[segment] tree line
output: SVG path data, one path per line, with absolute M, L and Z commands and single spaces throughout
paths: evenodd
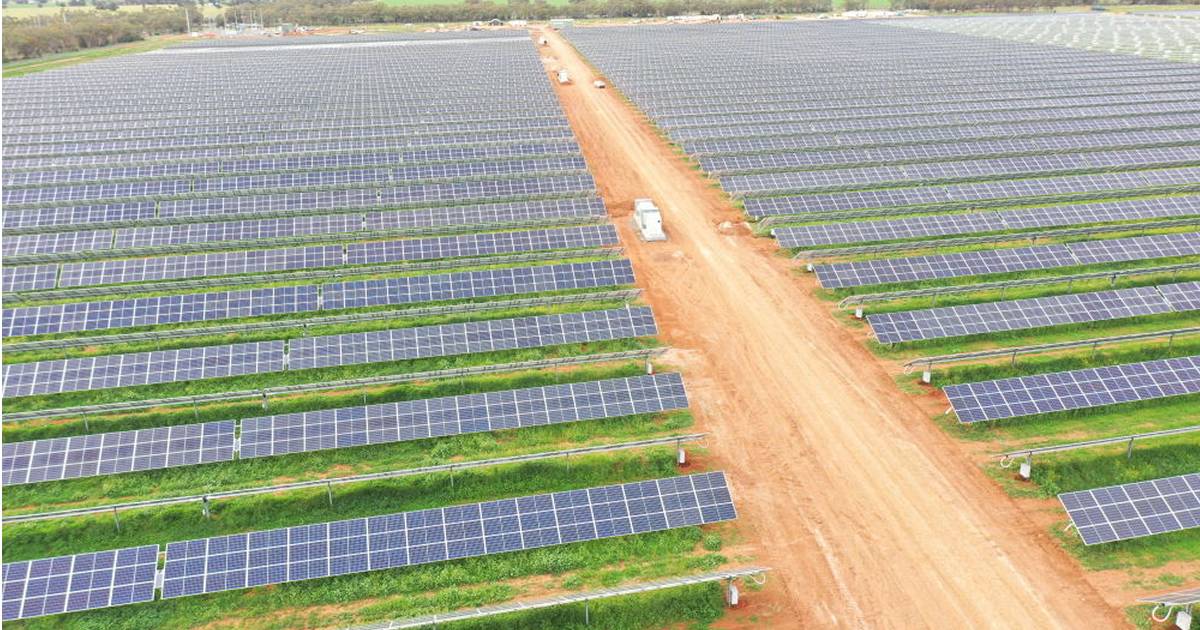
M 523 19 L 528 20 L 545 20 L 557 17 L 641 18 L 688 14 L 748 14 L 766 15 L 788 13 L 814 13 L 832 11 L 831 0 L 573 0 L 565 5 L 551 5 L 543 0 L 509 0 L 506 4 L 482 0 L 467 0 L 461 4 L 388 5 L 380 2 L 333 0 L 276 0 L 269 2 L 254 2 L 254 15 L 261 15 L 265 24 L 290 23 L 308 25 L 343 25 L 381 23 L 436 23 Z
M 92 10 L 65 10 L 59 14 L 24 18 L 5 17 L 3 21 L 3 58 L 5 62 L 122 43 L 138 41 L 148 36 L 186 32 L 188 18 L 183 7 L 173 7 L 124 12 Z M 201 18 L 197 9 L 190 8 L 193 25 Z
M 571 0 L 567 5 L 550 5 L 544 0 L 508 0 L 507 4 L 483 0 L 465 0 L 459 4 L 388 5 L 374 0 L 231 0 L 235 3 L 253 4 L 253 14 L 267 26 L 287 23 L 311 26 L 386 23 L 441 23 L 520 19 L 543 20 L 556 17 L 649 18 L 688 14 L 723 14 L 770 15 L 831 12 L 833 0 Z M 3 18 L 3 60 L 10 61 L 119 43 L 137 41 L 149 36 L 186 32 L 189 14 L 194 27 L 201 22 L 200 10 L 188 0 L 180 0 L 181 6 L 128 12 L 79 10 L 32 18 Z M 893 9 L 947 12 L 962 11 L 1010 11 L 1040 9 L 1068 4 L 1092 4 L 1097 0 L 892 0 Z M 236 22 L 245 12 L 233 5 L 216 23 Z M 845 10 L 865 9 L 867 0 L 842 0 Z M 1129 4 L 1187 2 L 1192 0 L 1123 0 Z M 117 0 L 96 0 L 114 8 Z

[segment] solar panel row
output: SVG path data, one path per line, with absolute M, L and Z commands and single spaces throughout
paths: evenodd
M 284 369 L 285 352 L 283 340 L 204 347 L 13 364 L 4 365 L 3 398 L 167 383 L 273 372 Z
M 610 223 L 538 230 L 499 232 L 375 242 L 175 255 L 171 256 L 76 262 L 48 265 L 5 267 L 7 290 L 18 291 L 158 281 L 356 265 L 429 260 L 433 259 L 612 246 L 619 242 L 614 228 Z M 50 282 L 50 275 L 58 275 L 57 286 Z
M 8 309 L 3 310 L 3 337 L 8 337 L 143 326 L 153 326 L 316 311 L 318 307 L 318 286 L 292 286 L 224 292 L 153 297 L 94 302 L 80 302 Z
M 958 253 L 816 265 L 814 269 L 822 288 L 843 288 L 1047 269 L 1086 265 L 1195 255 L 1200 253 L 1200 232 L 1190 232 L 1040 246 L 987 250 Z
M 1077 324 L 1175 312 L 1185 312 L 1200 309 L 1200 281 L 1160 287 L 1144 287 L 976 304 L 920 310 L 867 315 L 867 320 L 880 343 L 897 343 L 1072 324 Z
M 618 417 L 687 408 L 688 400 L 681 377 L 673 372 L 651 375 L 351 407 L 198 424 L 3 443 L 2 476 L 4 486 L 152 470 L 174 467 L 320 450 Z M 239 432 L 240 439 L 235 446 L 235 432 Z
M 756 218 L 771 216 L 801 215 L 863 210 L 896 211 L 904 207 L 955 204 L 1005 199 L 1010 206 L 1041 199 L 1057 199 L 1104 193 L 1145 193 L 1157 191 L 1183 192 L 1180 187 L 1194 188 L 1200 180 L 1200 168 L 1187 167 L 1173 169 L 1043 177 L 1007 181 L 983 182 L 845 192 L 812 193 L 799 196 L 753 197 L 745 201 L 746 213 Z
M 736 512 L 724 473 L 712 472 L 683 476 L 308 525 L 168 543 L 162 577 L 162 598 L 166 599 L 465 558 L 735 520 Z M 3 617 L 5 621 L 154 601 L 159 545 L 137 547 L 3 564 Z
M 512 390 L 269 416 L 242 420 L 240 457 L 250 458 L 370 444 L 375 444 L 623 416 L 686 408 L 688 403 L 682 380 L 678 374 L 662 374 Z
M 1200 355 L 1097 368 L 1092 368 L 947 386 L 944 390 L 960 422 L 971 423 L 1062 411 L 1089 408 L 1182 395 L 1200 393 Z
M 308 188 L 357 187 L 398 183 L 488 177 L 522 176 L 540 173 L 559 173 L 586 172 L 586 166 L 581 157 L 511 160 L 488 162 L 458 162 L 393 169 L 328 170 L 295 172 L 261 175 L 242 175 L 207 179 L 157 180 L 26 188 L 4 187 L 3 202 L 14 206 L 69 202 L 93 202 L 114 199 L 130 199 L 140 197 L 166 198 L 191 194 L 223 194 L 252 191 L 297 190 Z
M 629 308 L 487 321 L 292 339 L 286 352 L 283 340 L 11 364 L 4 365 L 4 398 L 197 380 L 384 361 L 398 361 L 432 357 L 650 336 L 657 332 L 650 308 Z
M 434 163 L 443 161 L 460 162 L 480 160 L 576 154 L 579 148 L 568 142 L 541 142 L 507 145 L 470 147 L 457 147 L 420 151 L 303 155 L 249 159 L 218 159 L 211 161 L 199 161 L 137 164 L 133 162 L 122 166 L 115 155 L 111 165 L 51 170 L 44 168 L 8 171 L 3 175 L 4 186 L 24 186 L 117 181 L 127 179 L 147 179 L 189 175 L 246 174 L 328 169 Z
M 1180 196 L 1033 208 L 1028 209 L 941 215 L 927 215 L 887 220 L 846 222 L 774 228 L 772 234 L 783 248 L 796 248 L 982 233 L 1146 219 L 1194 216 L 1200 214 L 1200 196 Z
M 1077 119 L 953 127 L 942 127 L 856 131 L 837 133 L 783 136 L 700 140 L 681 143 L 688 152 L 695 155 L 718 155 L 730 153 L 747 153 L 808 150 L 899 146 L 923 143 L 966 141 L 990 141 L 1011 138 L 1054 136 L 1067 137 L 1078 134 L 1107 133 L 1123 131 L 1172 129 L 1183 127 L 1194 127 L 1200 123 L 1200 115 L 1193 113 L 1177 114 L 1154 114 L 1131 118 Z
M 555 196 L 593 192 L 596 185 L 589 174 L 540 175 L 506 178 L 406 184 L 381 187 L 351 188 L 305 192 L 269 191 L 260 194 L 249 188 L 236 195 L 197 197 L 186 186 L 174 185 L 169 182 L 145 182 L 133 184 L 114 184 L 74 189 L 56 189 L 53 195 L 40 189 L 13 190 L 11 194 L 25 193 L 20 201 L 12 201 L 13 208 L 61 205 L 95 205 L 101 199 L 116 201 L 133 200 L 148 193 L 162 198 L 159 202 L 159 217 L 175 217 L 240 213 L 248 212 L 229 212 L 231 207 L 255 209 L 259 212 L 285 210 L 308 207 L 320 209 L 434 205 L 490 200 L 494 201 Z
M 415 565 L 726 521 L 737 518 L 724 474 L 717 472 L 440 508 L 172 543 L 168 544 L 163 586 L 163 599 Z
M 195 294 L 11 308 L 3 311 L 3 337 L 10 337 L 188 323 L 373 306 L 394 305 L 630 285 L 634 280 L 631 264 L 625 259 L 529 267 L 493 269 L 386 279 Z
M 601 218 L 605 216 L 603 202 L 597 197 L 533 200 L 506 203 L 370 212 L 359 214 L 302 216 L 268 219 L 136 227 L 117 230 L 115 242 L 107 246 L 119 248 L 279 237 L 312 233 L 312 229 L 330 230 L 346 221 L 346 232 L 458 225 L 481 225 L 526 222 L 541 219 L 584 217 Z M 92 226 L 125 222 L 148 222 L 158 218 L 154 203 L 121 203 L 105 205 L 6 211 L 3 216 L 4 228 L 16 234 L 23 230 L 49 229 L 58 226 L 84 224 Z M 25 251 L 10 251 L 6 238 L 5 253 L 32 253 Z M 295 207 L 292 212 L 323 209 Z M 326 210 L 339 207 L 331 204 Z
M 796 170 L 721 177 L 721 186 L 735 196 L 755 194 L 770 194 L 839 189 L 858 189 L 889 186 L 909 186 L 927 182 L 935 182 L 1006 179 L 1085 171 L 1143 168 L 1158 168 L 1175 165 L 1189 165 L 1200 160 L 1200 146 L 1167 147 L 1012 157 L 985 158 L 950 162 L 938 162 L 801 171 Z
M 1177 476 L 1059 494 L 1059 499 L 1085 544 L 1090 545 L 1137 538 L 1200 527 L 1200 474 L 1187 474 Z

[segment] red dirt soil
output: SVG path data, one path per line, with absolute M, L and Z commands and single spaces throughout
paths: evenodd
M 751 236 L 728 198 L 678 155 L 616 91 L 593 89 L 594 72 L 556 32 L 535 33 L 551 43 L 541 49 L 549 70 L 566 67 L 575 83 L 555 87 L 600 190 L 611 211 L 665 341 L 674 347 L 665 360 L 685 375 L 699 429 L 711 432 L 712 466 L 728 471 L 739 513 L 738 527 L 756 562 L 773 568 L 766 590 L 746 594 L 752 606 L 732 613 L 721 625 L 788 627 L 901 627 L 1096 628 L 1128 627 L 1119 610 L 1105 603 L 1078 566 L 1035 519 L 1030 519 L 929 418 L 929 403 L 901 394 L 885 367 L 833 318 L 770 240 Z M 628 221 L 634 197 L 652 197 L 663 210 L 668 243 L 641 243 Z

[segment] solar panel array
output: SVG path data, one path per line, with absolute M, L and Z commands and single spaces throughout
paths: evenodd
M 660 28 L 597 28 L 566 32 L 573 44 L 730 193 L 740 197 L 750 219 L 772 219 L 772 233 L 782 247 L 799 248 L 975 234 L 1197 216 L 1200 185 L 1200 93 L 1195 87 L 1200 75 L 1196 65 L 1072 50 L 1080 33 L 1109 32 L 1087 16 L 1024 16 L 993 21 L 978 19 L 676 25 Z M 1194 232 L 1153 242 L 1122 239 L 1091 245 L 1083 243 L 890 259 L 865 255 L 861 261 L 815 266 L 820 284 L 827 289 L 925 281 L 1197 254 Z M 871 73 L 829 59 L 874 59 Z M 1048 30 L 1058 33 L 1055 47 L 1010 41 L 1044 41 Z M 1155 31 L 1154 21 L 1109 19 Z M 1013 210 L 948 214 L 986 206 Z M 1187 54 L 1191 43 L 1175 42 L 1174 50 Z
M 372 223 L 475 225 L 554 216 L 552 206 L 593 205 L 589 218 L 597 218 L 595 187 L 533 46 L 522 37 L 442 35 L 394 42 L 355 41 L 331 46 L 272 46 L 206 50 L 204 55 L 160 54 L 106 59 L 88 68 L 14 78 L 5 104 L 4 171 L 5 229 L 25 231 L 21 238 L 5 243 L 5 255 L 63 252 L 169 244 L 279 238 L 292 234 L 343 233 L 372 228 Z M 356 93 L 318 89 L 300 95 L 293 88 L 297 73 L 325 83 L 352 76 L 373 89 Z M 255 226 L 166 227 L 165 223 L 209 224 L 214 220 L 270 219 Z M 86 224 L 87 233 L 59 236 L 39 233 Z M 130 231 L 111 235 L 96 229 L 116 222 Z M 443 72 L 452 67 L 463 82 L 447 86 Z M 419 211 L 411 217 L 387 210 L 397 206 Z M 435 206 L 458 206 L 443 213 L 429 210 Z M 355 213 L 342 219 L 330 213 Z M 297 214 L 321 216 L 308 221 Z
M 4 338 L 144 328 L 150 332 L 88 337 L 89 348 L 65 359 L 4 364 L 3 393 L 11 407 L 40 410 L 91 399 L 57 394 L 170 384 L 175 386 L 114 392 L 115 399 L 134 402 L 179 391 L 239 391 L 280 378 L 237 379 L 289 371 L 547 348 L 519 354 L 584 360 L 608 341 L 652 336 L 658 331 L 650 308 L 600 309 L 593 297 L 570 295 L 571 308 L 529 309 L 514 301 L 512 311 L 554 314 L 186 348 L 169 341 L 174 325 L 217 335 L 216 321 L 267 317 L 308 324 L 313 313 L 625 286 L 634 283 L 631 263 L 594 250 L 619 243 L 536 49 L 527 36 L 479 34 L 302 39 L 118 57 L 5 81 L 3 152 L 3 290 L 28 305 L 3 311 Z M 702 474 L 168 544 L 166 548 L 152 546 L 4 564 L 4 621 L 129 604 L 183 596 L 720 522 L 736 517 L 723 473 Z M 37 505 L 40 483 L 212 464 L 318 450 L 656 413 L 688 406 L 680 375 L 667 373 L 434 398 L 212 422 L 19 441 L 3 440 L 2 485 Z M 177 280 L 175 295 L 158 295 L 163 286 L 121 286 L 122 299 L 97 299 L 119 290 L 90 287 Z M 493 370 L 506 354 L 471 359 Z M 152 351 L 119 353 L 118 339 Z M 58 340 L 24 339 L 22 351 L 31 349 Z M 269 283 L 256 274 L 294 271 Z M 420 365 L 391 364 L 388 373 Z M 514 268 L 516 260 L 548 261 Z M 297 76 L 311 89 L 295 90 Z M 308 372 L 289 381 L 320 378 Z
M 867 315 L 867 320 L 880 343 L 897 343 L 1062 325 L 1077 324 L 1169 313 L 1179 313 L 1200 310 L 1200 282 L 1189 282 L 1157 287 L 1142 287 L 918 310 Z
M 660 374 L 584 382 L 266 416 L 237 420 L 4 443 L 0 469 L 4 486 L 132 472 L 330 449 L 538 426 L 660 412 L 688 408 L 688 399 L 681 377 L 675 373 Z
M 944 20 L 904 20 L 899 26 L 943 31 L 1088 50 L 1200 63 L 1200 26 L 1189 20 L 1162 20 L 1149 16 L 1090 14 L 1046 16 L 1036 21 L 1014 19 L 1010 17 L 986 21 L 955 18 Z
M 541 266 L 493 269 L 384 279 L 194 294 L 12 308 L 3 310 L 2 336 L 10 337 L 214 321 L 228 319 L 382 306 L 631 285 L 634 281 L 632 265 L 625 259 Z
M 325 367 L 404 360 L 649 336 L 657 332 L 650 308 L 630 308 L 506 319 L 336 335 L 297 338 L 286 343 L 280 340 L 22 363 L 4 365 L 4 398 L 136 386 Z
M 733 520 L 736 516 L 724 474 L 717 472 L 432 509 L 171 543 L 167 547 L 163 587 L 163 599 L 423 564 Z
M 841 288 L 946 279 L 960 277 L 1050 269 L 1076 266 L 1188 256 L 1200 254 L 1200 232 L 1191 232 L 1072 243 L 1063 245 L 1049 245 L 888 259 L 883 259 L 816 265 L 814 269 L 822 288 Z
M 10 621 L 68 612 L 105 608 L 154 600 L 159 545 L 148 545 L 114 550 L 8 563 L 3 564 L 3 621 Z
M 971 423 L 1148 400 L 1181 395 L 1200 393 L 1200 355 L 1136 363 L 946 386 L 944 390 L 960 422 Z
M 1200 527 L 1200 474 L 1189 474 L 1073 492 L 1061 493 L 1058 497 L 1085 544 L 1091 545 L 1138 538 Z

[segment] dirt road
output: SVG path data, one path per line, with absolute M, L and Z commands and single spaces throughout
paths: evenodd
M 900 392 L 882 366 L 832 318 L 769 241 L 750 236 L 725 196 L 691 167 L 614 91 L 593 89 L 591 69 L 556 33 L 546 33 L 551 46 L 541 49 L 549 67 L 566 66 L 575 84 L 556 87 L 590 168 L 618 226 L 646 298 L 654 309 L 665 341 L 677 349 L 668 357 L 685 375 L 699 427 L 714 434 L 712 460 L 730 473 L 742 531 L 758 562 L 774 568 L 767 621 L 776 627 L 891 627 L 1104 628 L 1125 626 L 1121 613 L 1103 603 L 1074 562 L 931 423 L 927 413 Z M 627 220 L 633 197 L 653 197 L 663 210 L 670 242 L 647 244 L 638 241 Z

